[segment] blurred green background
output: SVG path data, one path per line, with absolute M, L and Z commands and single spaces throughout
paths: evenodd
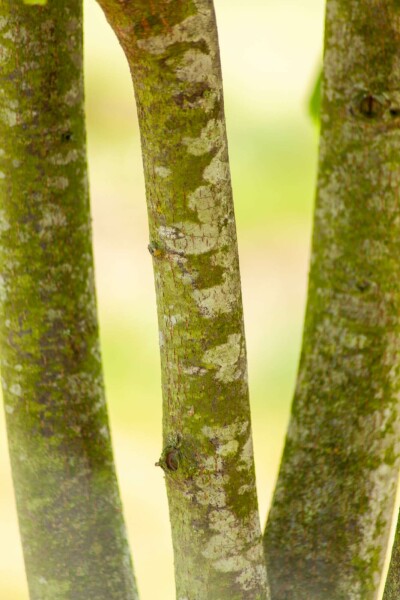
M 319 66 L 322 46 L 324 1 L 320 0 L 215 0 L 221 48 L 227 123 L 242 272 L 256 464 L 261 519 L 264 524 L 277 471 L 295 378 L 304 312 L 317 154 L 317 133 L 307 113 L 307 103 Z M 95 0 L 86 0 L 85 5 L 86 33 L 86 73 L 88 141 L 98 297 L 106 384 L 117 465 L 141 600 L 174 600 L 173 561 L 162 471 L 154 466 L 161 449 L 161 401 L 156 312 L 151 259 L 147 250 L 148 236 L 138 129 L 130 80 L 123 55 Z M 0 599 L 28 600 L 9 468 L 3 416 L 0 425 Z

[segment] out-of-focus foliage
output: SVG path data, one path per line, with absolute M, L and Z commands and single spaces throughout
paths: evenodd
M 321 94 L 322 78 L 322 70 L 320 69 L 314 83 L 310 97 L 308 106 L 310 115 L 314 122 L 319 123 L 320 119 Z

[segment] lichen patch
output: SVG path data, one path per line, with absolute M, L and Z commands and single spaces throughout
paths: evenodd
M 175 226 L 167 226 L 163 225 L 158 228 L 158 230 L 160 237 L 166 240 L 176 240 L 182 237 L 183 237 L 183 233 Z
M 0 277 L 0 302 L 4 302 L 6 300 L 7 296 L 7 292 L 6 283 L 4 278 L 1 274 Z
M 63 315 L 63 311 L 59 309 L 55 309 L 51 308 L 47 311 L 47 317 L 49 320 L 50 321 L 54 321 L 58 319 L 61 319 Z
M 0 233 L 2 233 L 9 230 L 11 226 L 8 220 L 7 221 L 6 212 L 2 209 L 0 209 Z
M 247 440 L 242 449 L 240 456 L 240 463 L 238 466 L 239 471 L 251 469 L 253 462 L 253 449 L 252 436 L 250 435 Z
M 160 165 L 158 165 L 154 167 L 154 169 L 155 173 L 160 177 L 164 179 L 168 177 L 171 173 L 171 169 L 168 168 Z
M 221 158 L 223 152 L 219 152 L 205 169 L 203 174 L 203 178 L 207 181 L 213 184 L 217 184 L 223 181 L 230 181 L 230 175 L 229 164 L 225 158 Z
M 205 185 L 201 185 L 189 195 L 188 202 L 189 208 L 196 212 L 199 218 L 202 223 L 209 223 L 218 216 L 221 209 L 216 202 L 215 194 L 210 186 Z
M 197 14 L 189 16 L 181 22 L 170 28 L 167 33 L 148 37 L 137 41 L 137 46 L 141 49 L 155 55 L 163 54 L 169 46 L 181 42 L 194 42 L 204 40 L 213 48 L 215 44 L 213 33 L 209 31 L 209 15 L 205 12 L 205 2 L 196 2 L 201 10 Z
M 205 318 L 214 318 L 219 315 L 231 312 L 237 304 L 237 295 L 228 276 L 225 272 L 223 275 L 223 283 L 209 288 L 193 290 L 193 296 L 201 311 Z
M 52 205 L 48 205 L 44 214 L 42 218 L 39 223 L 40 227 L 39 235 L 43 238 L 50 239 L 53 234 L 53 228 L 65 227 L 67 224 L 67 220 L 65 215 L 63 211 L 58 206 Z
M 197 366 L 185 366 L 181 369 L 185 374 L 192 375 L 203 375 L 207 373 L 207 369 L 202 368 Z
M 242 337 L 240 333 L 238 334 L 232 334 L 228 336 L 228 341 L 225 343 L 206 351 L 203 356 L 203 361 L 205 365 L 216 369 L 215 378 L 224 383 L 229 383 L 238 379 L 242 375 L 242 370 L 238 364 L 242 349 Z
M 232 423 L 228 425 L 220 426 L 204 426 L 202 429 L 202 433 L 210 440 L 214 439 L 218 439 L 222 443 L 230 441 L 230 440 L 242 435 L 248 430 L 249 426 L 249 420 L 241 421 L 239 418 Z
M 196 49 L 189 49 L 183 56 L 182 60 L 176 70 L 177 78 L 185 81 L 197 83 L 198 82 L 210 81 L 210 84 L 215 84 L 215 77 L 213 73 L 213 64 L 212 57 L 208 54 Z
M 179 314 L 174 314 L 170 315 L 166 314 L 165 316 L 164 314 L 164 320 L 167 327 L 173 327 L 179 323 L 183 322 L 185 319 L 183 315 Z
M 59 176 L 59 177 L 50 178 L 48 179 L 48 183 L 49 187 L 60 190 L 65 190 L 69 185 L 69 180 L 67 177 L 63 176 Z
M 239 442 L 236 440 L 231 440 L 224 444 L 220 445 L 216 450 L 217 454 L 223 457 L 231 456 L 237 453 L 237 452 L 239 448 Z
M 225 573 L 237 573 L 236 580 L 244 590 L 250 590 L 258 587 L 265 581 L 266 575 L 265 568 L 259 545 L 258 551 L 255 556 L 247 556 L 241 551 L 244 547 L 261 536 L 257 515 L 257 519 L 250 517 L 245 530 L 247 534 L 243 537 L 242 524 L 229 509 L 211 510 L 209 517 L 210 528 L 216 532 L 207 542 L 202 552 L 203 556 L 211 560 L 215 570 Z
M 220 146 L 221 142 L 221 139 L 224 139 L 224 126 L 221 120 L 217 120 L 212 118 L 207 123 L 205 127 L 203 128 L 199 137 L 184 137 L 182 140 L 183 144 L 187 147 L 187 151 L 192 155 L 199 156 L 211 152 L 216 147 Z
M 10 386 L 9 387 L 9 392 L 14 395 L 19 397 L 20 396 L 22 395 L 22 389 L 20 384 L 16 383 L 15 383 Z
M 184 221 L 186 222 L 177 223 L 176 226 L 179 230 L 181 235 L 174 239 L 170 239 L 166 247 L 174 252 L 180 252 L 189 255 L 195 255 L 204 253 L 214 249 L 218 241 L 219 232 L 218 223 L 208 223 L 198 224 L 192 221 Z
M 49 160 L 52 163 L 56 165 L 67 165 L 73 162 L 76 162 L 79 158 L 79 152 L 76 150 L 69 150 L 69 151 L 64 154 L 65 153 L 57 153 L 50 157 Z
M 13 127 L 17 124 L 17 114 L 14 109 L 3 107 L 0 111 L 0 118 L 6 126 Z
M 64 98 L 66 105 L 72 107 L 78 104 L 82 101 L 82 88 L 79 80 L 71 86 L 69 90 L 65 93 Z

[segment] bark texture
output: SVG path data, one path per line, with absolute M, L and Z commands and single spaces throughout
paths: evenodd
M 400 597 L 400 529 L 399 518 L 398 520 L 397 528 L 393 546 L 389 569 L 384 589 L 383 600 L 398 600 Z
M 293 408 L 277 486 L 265 534 L 265 545 L 273 598 L 284 600 L 367 600 L 376 598 L 392 518 L 399 464 L 400 330 L 400 220 L 399 213 L 400 153 L 400 65 L 398 52 L 400 37 L 400 4 L 393 0 L 327 0 L 324 73 L 319 170 L 308 300 L 302 351 Z
M 153 257 L 159 321 L 164 410 L 163 427 L 164 447 L 159 464 L 165 471 L 175 557 L 177 596 L 178 600 L 241 599 L 265 599 L 268 595 L 257 505 L 248 394 L 246 356 L 236 237 L 223 107 L 222 86 L 215 16 L 211 0 L 185 0 L 181 2 L 137 0 L 133 1 L 99 0 L 127 56 L 135 89 L 141 133 L 150 230 L 150 251 Z
M 0 329 L 2 382 L 12 468 L 27 575 L 31 600 L 133 600 L 137 597 L 114 468 L 102 377 L 94 287 L 90 216 L 86 164 L 82 63 L 82 0 L 58 0 L 44 6 L 26 5 L 21 1 L 3 0 L 0 5 Z

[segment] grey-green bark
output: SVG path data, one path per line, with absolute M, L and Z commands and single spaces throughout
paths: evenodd
M 229 169 L 216 24 L 212 0 L 186 0 L 179 2 L 138 0 L 134 1 L 99 0 L 127 56 L 135 89 L 142 143 L 150 230 L 150 251 L 153 257 L 158 309 L 162 371 L 164 449 L 159 463 L 165 472 L 174 546 L 177 598 L 181 600 L 240 599 L 266 599 L 268 594 L 257 507 L 247 380 L 247 372 L 236 236 Z
M 399 200 L 400 168 L 400 66 L 399 60 L 400 4 L 393 0 L 327 0 L 327 6 L 319 170 L 308 299 L 303 345 L 292 413 L 278 482 L 265 534 L 265 545 L 273 598 L 281 600 L 368 600 L 376 598 L 392 515 L 399 465 L 400 315 L 400 235 Z
M 82 65 L 82 0 L 58 0 L 43 6 L 31 6 L 16 0 L 3 0 L 0 5 L 0 328 L 2 381 L 12 469 L 25 562 L 31 600 L 133 600 L 137 598 L 115 474 L 103 386 L 95 300 L 86 163 Z
M 400 523 L 398 519 L 397 528 L 392 550 L 388 574 L 386 579 L 383 597 L 383 600 L 397 600 L 400 596 Z

